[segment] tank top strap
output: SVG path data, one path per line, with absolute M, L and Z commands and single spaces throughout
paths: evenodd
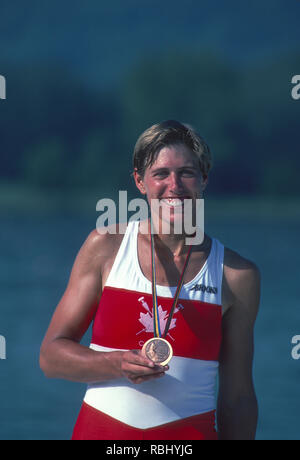
M 189 291 L 189 298 L 193 298 L 195 300 L 200 300 L 204 302 L 217 304 L 221 305 L 223 273 L 224 253 L 224 246 L 216 239 L 212 237 L 212 244 L 210 252 L 206 261 L 201 269 L 193 279 L 184 285 L 185 296 Z
M 114 287 L 120 289 L 134 290 L 144 292 L 151 292 L 151 288 L 149 288 L 146 280 L 141 277 L 139 272 L 137 269 L 137 241 L 139 226 L 139 221 L 130 221 L 128 225 L 116 257 L 106 282 L 105 286 Z
M 142 272 L 139 263 L 137 245 L 139 226 L 139 221 L 133 221 L 128 223 L 127 228 L 111 270 L 106 282 L 105 286 L 152 294 L 151 281 L 146 278 Z M 221 305 L 222 282 L 223 276 L 224 246 L 216 239 L 212 237 L 212 244 L 210 253 L 206 261 L 203 266 L 192 280 L 184 284 L 181 291 L 180 298 L 183 298 Z M 176 290 L 176 286 L 163 286 L 157 285 L 157 295 L 164 297 L 173 297 Z

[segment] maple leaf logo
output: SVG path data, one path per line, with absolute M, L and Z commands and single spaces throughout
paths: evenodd
M 137 335 L 143 332 L 147 332 L 154 333 L 153 316 L 153 309 L 151 310 L 144 298 L 145 297 L 140 297 L 138 300 L 142 305 L 147 312 L 147 313 L 140 312 L 140 316 L 139 321 L 144 327 L 135 335 Z M 164 311 L 161 305 L 159 305 L 158 308 L 160 329 L 163 334 L 168 318 L 167 311 Z M 172 318 L 169 329 L 170 330 L 176 327 L 176 319 Z M 174 310 L 174 315 L 180 310 L 184 308 L 180 303 Z M 168 332 L 168 336 L 173 340 L 175 339 Z

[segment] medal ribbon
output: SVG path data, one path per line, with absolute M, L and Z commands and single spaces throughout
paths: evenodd
M 154 337 L 160 337 L 162 336 L 160 328 L 159 315 L 157 298 L 156 285 L 155 257 L 155 251 L 152 221 L 151 222 L 151 230 L 150 234 L 151 238 L 151 254 L 152 276 L 152 287 L 153 309 L 153 317 L 154 333 Z M 188 263 L 191 253 L 192 245 L 190 245 L 188 251 L 183 269 L 179 280 L 171 309 L 169 315 L 165 328 L 163 336 L 166 337 L 170 326 L 171 322 L 178 300 L 179 296 L 184 280 L 184 276 Z

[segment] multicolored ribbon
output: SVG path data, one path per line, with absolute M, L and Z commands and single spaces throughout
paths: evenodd
M 153 309 L 153 323 L 154 337 L 162 337 L 160 326 L 158 306 L 157 298 L 156 285 L 155 255 L 155 251 L 153 229 L 152 221 L 150 218 L 151 232 L 150 230 L 151 248 L 151 254 L 152 276 L 152 287 Z M 170 326 L 171 322 L 178 300 L 179 296 L 184 280 L 184 276 L 188 263 L 191 253 L 192 245 L 190 245 L 188 251 L 183 269 L 179 280 L 171 309 L 169 315 L 165 328 L 164 332 L 163 337 L 166 337 Z

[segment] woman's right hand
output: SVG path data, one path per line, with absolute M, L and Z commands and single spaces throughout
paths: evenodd
M 146 357 L 142 354 L 141 350 L 130 350 L 122 353 L 121 362 L 121 372 L 123 377 L 124 377 L 132 383 L 136 384 L 140 384 L 153 379 L 159 378 L 164 376 L 166 371 L 169 369 L 169 366 L 162 366 L 155 363 L 151 360 Z

